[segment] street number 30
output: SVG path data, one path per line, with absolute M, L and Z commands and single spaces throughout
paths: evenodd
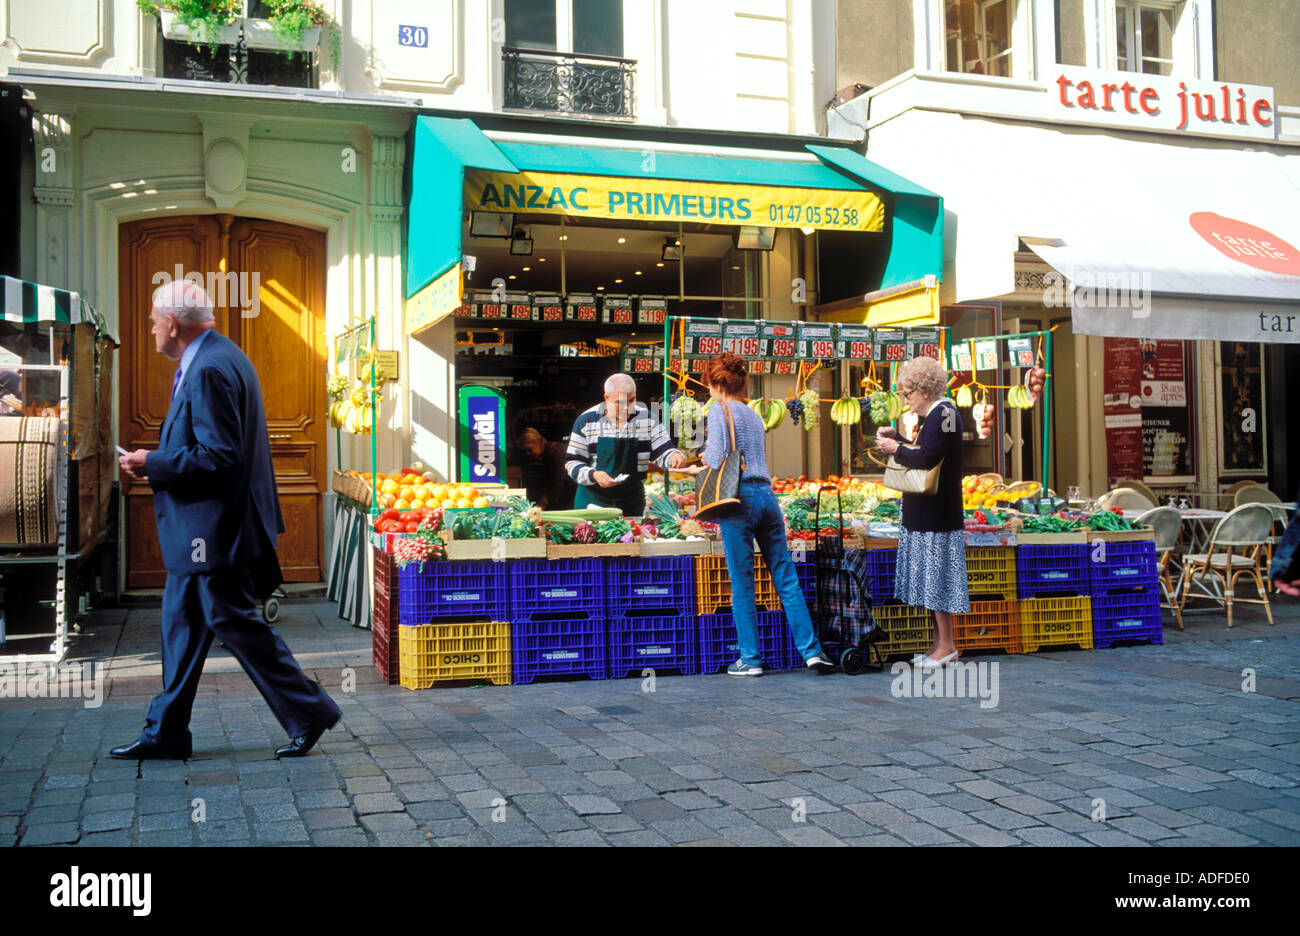
M 427 48 L 428 42 L 428 33 L 425 27 L 406 25 L 399 25 L 399 45 Z

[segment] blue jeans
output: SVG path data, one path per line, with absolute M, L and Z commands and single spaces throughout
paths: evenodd
M 732 591 L 732 605 L 741 659 L 751 665 L 761 664 L 756 619 L 753 542 L 757 540 L 779 597 L 784 607 L 795 645 L 805 660 L 823 651 L 813 629 L 811 619 L 787 545 L 784 519 L 770 483 L 767 479 L 743 479 L 739 491 L 740 504 L 719 521 Z

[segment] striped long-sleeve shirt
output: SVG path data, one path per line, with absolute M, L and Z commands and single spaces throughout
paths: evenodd
M 627 422 L 621 428 L 608 418 L 603 402 L 579 414 L 574 424 L 567 451 L 566 470 L 579 485 L 595 485 L 597 442 L 601 437 L 629 439 L 634 438 L 638 444 L 638 474 L 644 476 L 651 461 L 666 469 L 673 454 L 682 454 L 673 444 L 664 425 L 653 420 L 647 407 L 639 403 L 635 404 Z

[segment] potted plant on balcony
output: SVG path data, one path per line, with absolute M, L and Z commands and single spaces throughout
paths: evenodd
M 246 45 L 250 48 L 277 51 L 287 55 L 313 51 L 317 48 L 323 26 L 330 29 L 332 59 L 337 60 L 340 44 L 337 25 L 319 3 L 312 0 L 265 0 L 268 18 L 243 18 L 244 0 L 137 0 L 138 7 L 146 13 L 159 17 L 165 38 L 214 47 L 237 42 L 239 24 L 243 25 Z

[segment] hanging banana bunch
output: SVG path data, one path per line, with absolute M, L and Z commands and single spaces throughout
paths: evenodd
M 766 432 L 770 432 L 782 423 L 786 415 L 786 407 L 783 401 L 765 398 L 757 398 L 750 401 L 748 406 L 758 414 L 763 423 Z
M 836 400 L 833 404 L 831 411 L 831 420 L 838 425 L 855 425 L 861 422 L 862 408 L 857 398 L 847 397 Z

